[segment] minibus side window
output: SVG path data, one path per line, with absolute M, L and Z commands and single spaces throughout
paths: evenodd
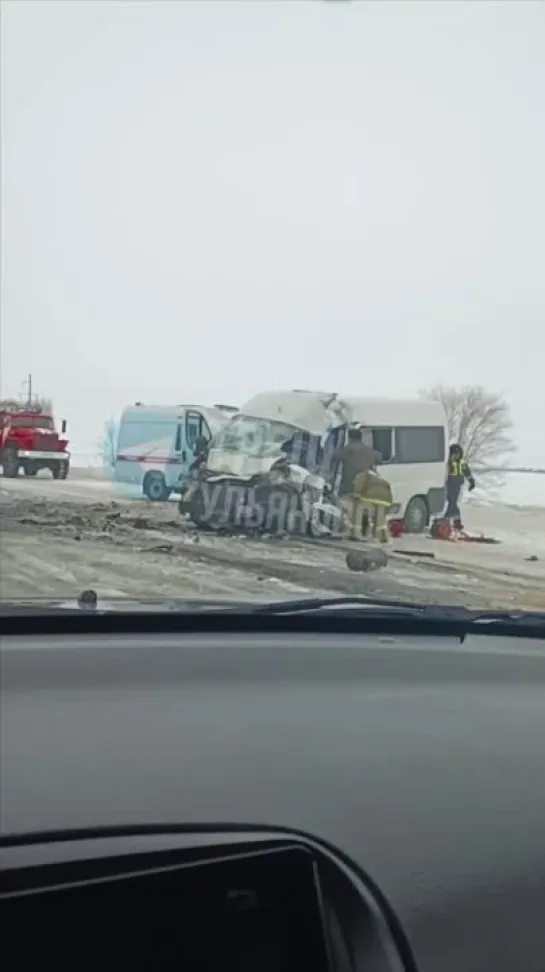
M 396 439 L 396 462 L 403 463 L 433 463 L 444 462 L 446 449 L 445 432 L 443 426 L 423 427 L 397 427 L 395 431 Z
M 376 428 L 372 429 L 372 444 L 374 449 L 381 455 L 383 464 L 391 461 L 393 454 L 393 429 L 391 428 Z

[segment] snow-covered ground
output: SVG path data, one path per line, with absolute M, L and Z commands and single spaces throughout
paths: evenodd
M 512 549 L 520 551 L 521 555 L 536 555 L 542 559 L 545 555 L 545 474 L 511 473 L 506 476 L 505 486 L 488 494 L 478 490 L 466 501 L 464 512 L 464 521 L 467 528 L 490 534 Z
M 529 473 L 508 473 L 505 478 L 505 483 L 502 487 L 490 491 L 486 493 L 479 489 L 475 489 L 474 498 L 480 502 L 499 503 L 506 505 L 520 507 L 545 507 L 545 474 Z

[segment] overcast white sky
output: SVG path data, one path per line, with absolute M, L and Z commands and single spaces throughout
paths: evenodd
M 93 442 L 107 417 L 127 402 L 241 401 L 262 387 L 321 387 L 348 393 L 402 395 L 435 382 L 480 383 L 509 395 L 523 462 L 545 462 L 545 2 L 321 2 L 314 0 L 197 0 L 81 3 L 14 0 L 2 6 L 3 215 L 2 391 L 18 392 L 28 370 L 33 372 L 36 389 L 53 395 L 59 411 L 68 416 L 73 445 Z

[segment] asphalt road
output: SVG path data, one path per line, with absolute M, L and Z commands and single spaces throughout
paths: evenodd
M 3 566 L 0 583 L 1 597 L 74 596 L 90 586 L 106 596 L 223 597 L 230 599 L 272 599 L 345 593 L 490 607 L 545 607 L 545 559 L 529 564 L 516 546 L 483 547 L 437 543 L 425 537 L 409 537 L 390 545 L 390 561 L 386 569 L 369 574 L 353 574 L 345 566 L 346 544 L 326 541 L 320 545 L 296 541 L 257 541 L 246 538 L 199 535 L 180 519 L 175 503 L 153 504 L 138 495 L 131 499 L 109 482 L 96 476 L 76 473 L 63 483 L 44 476 L 34 479 L 0 480 L 0 502 Z M 433 552 L 433 559 L 420 556 Z

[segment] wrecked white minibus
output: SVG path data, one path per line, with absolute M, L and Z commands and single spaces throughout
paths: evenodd
M 216 436 L 211 444 L 205 468 L 201 469 L 198 478 L 186 493 L 179 508 L 188 513 L 197 525 L 214 529 L 255 530 L 270 533 L 301 533 L 322 534 L 340 523 L 341 515 L 336 506 L 326 502 L 327 483 L 326 478 L 327 458 L 344 440 L 349 415 L 336 394 L 302 391 L 263 392 L 250 399 Z M 323 522 L 329 518 L 331 522 L 329 529 Z
M 443 512 L 445 504 L 445 481 L 448 444 L 448 426 L 444 409 L 440 402 L 417 399 L 347 398 L 347 402 L 352 422 L 364 429 L 369 443 L 380 455 L 380 473 L 391 485 L 395 501 L 390 516 L 402 521 L 407 533 L 423 533 L 435 517 Z
M 214 437 L 206 464 L 183 498 L 180 510 L 188 513 L 197 525 L 214 529 L 255 530 L 270 533 L 309 533 L 316 536 L 338 532 L 342 515 L 335 502 L 336 478 L 332 458 L 337 448 L 343 444 L 350 425 L 363 427 L 365 438 L 383 457 L 394 492 L 395 505 L 391 513 L 398 518 L 408 517 L 405 528 L 419 533 L 443 505 L 444 459 L 447 438 L 444 415 L 435 403 L 345 398 L 333 393 L 308 391 L 263 392 L 249 400 Z M 395 446 L 405 446 L 412 438 L 402 430 L 416 428 L 432 436 L 437 462 L 432 462 L 431 447 L 417 459 L 429 459 L 414 474 L 396 471 Z M 398 465 L 405 466 L 411 461 L 404 452 Z M 412 436 L 418 444 L 422 435 Z M 408 496 L 408 486 L 415 492 Z

